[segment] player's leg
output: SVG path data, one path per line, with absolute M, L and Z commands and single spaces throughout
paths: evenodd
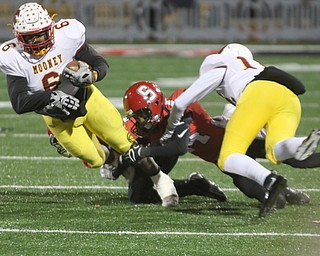
M 47 116 L 43 116 L 45 122 L 50 130 L 54 135 L 59 142 L 71 155 L 80 159 L 88 163 L 92 167 L 99 167 L 105 162 L 106 158 L 101 147 L 97 148 L 95 143 L 92 141 L 96 139 L 96 137 L 82 125 L 74 127 L 74 122 L 64 122 L 58 119 Z
M 131 147 L 135 141 L 132 137 L 128 132 L 124 126 L 122 118 L 119 112 L 109 100 L 95 87 L 91 85 L 90 89 L 91 93 L 86 105 L 88 112 L 86 116 L 85 125 L 104 142 L 119 153 L 124 153 L 128 151 Z
M 236 187 L 249 198 L 257 199 L 259 202 L 264 203 L 266 199 L 265 197 L 266 189 L 254 181 L 245 177 L 235 174 L 228 173 L 224 172 L 228 175 L 233 179 L 233 182 Z M 309 195 L 298 190 L 286 187 L 281 192 L 276 204 L 276 208 L 284 208 L 287 203 L 296 205 L 300 205 L 309 203 L 310 201 Z
M 135 176 L 133 180 L 129 183 L 128 192 L 128 197 L 130 202 L 138 204 L 144 204 L 148 203 L 152 204 L 157 203 L 162 203 L 161 199 L 159 195 L 153 187 L 153 183 L 149 176 L 138 171 L 135 171 Z
M 258 91 L 259 87 L 255 84 L 250 84 L 245 90 L 237 104 L 237 106 L 226 127 L 225 133 L 218 161 L 218 165 L 221 170 L 224 170 L 229 173 L 234 173 L 254 180 L 263 186 L 266 178 L 271 172 L 251 158 L 245 155 L 250 145 L 258 133 L 266 124 L 270 115 L 270 109 L 267 102 L 264 101 L 263 91 Z
M 174 184 L 178 194 L 180 198 L 181 197 L 189 196 L 193 195 L 204 196 L 215 199 L 219 201 L 223 202 L 227 200 L 226 196 L 220 187 L 212 181 L 209 180 L 199 173 L 195 172 L 191 173 L 187 179 L 182 179 L 180 180 L 174 179 Z M 161 168 L 163 172 L 168 174 L 173 168 L 177 162 L 179 157 L 178 154 L 170 157 L 155 157 L 154 159 Z
M 286 185 L 286 181 L 282 176 L 275 174 L 248 156 L 244 155 L 253 140 L 258 133 L 279 109 L 278 106 L 282 104 L 281 91 L 286 88 L 273 82 L 265 81 L 256 81 L 248 85 L 237 104 L 237 107 L 230 120 L 227 126 L 218 162 L 219 168 L 227 172 L 237 174 L 241 176 L 246 177 L 255 181 L 262 186 L 267 189 L 266 200 L 261 209 L 259 217 L 263 217 L 270 212 L 278 197 L 280 192 Z M 270 84 L 276 84 L 276 86 L 270 86 Z
M 286 159 L 293 157 L 298 147 L 302 142 L 304 138 L 294 137 L 298 126 L 300 122 L 301 112 L 301 107 L 300 102 L 297 96 L 288 90 L 283 90 L 281 93 L 282 99 L 278 105 L 278 109 L 272 116 L 268 121 L 266 125 L 266 156 L 271 162 L 276 164 Z
M 174 185 L 174 182 L 168 175 L 161 171 L 160 167 L 157 164 L 151 157 L 147 157 L 140 160 L 136 166 L 138 170 L 142 171 L 148 176 L 149 176 L 152 181 L 154 185 L 155 190 L 157 191 L 162 201 L 162 206 L 167 207 L 174 206 L 178 204 L 179 198 L 178 194 Z
M 125 153 L 134 145 L 135 141 L 123 125 L 123 121 L 119 112 L 105 96 L 95 87 L 91 85 L 89 93 L 89 98 L 86 105 L 88 112 L 86 116 L 85 125 L 102 140 L 112 148 L 119 153 Z M 146 158 L 141 161 L 145 165 L 143 169 L 153 182 L 156 190 L 162 200 L 162 204 L 164 207 L 173 206 L 178 203 L 178 196 L 172 180 L 167 174 L 163 173 L 152 158 Z
M 301 161 L 291 158 L 284 160 L 283 163 L 289 165 L 294 168 L 299 168 L 303 169 L 310 168 L 315 168 L 320 167 L 320 153 L 314 153 L 306 159 Z M 248 149 L 246 154 L 254 159 L 259 158 L 266 158 L 265 141 L 264 139 L 255 139 L 251 144 L 249 148 Z
M 320 130 L 318 129 L 313 129 L 310 133 L 307 138 L 306 137 L 298 148 L 295 154 L 294 158 L 301 161 L 306 159 L 314 154 L 320 143 Z
M 288 159 L 283 161 L 283 163 L 287 164 L 295 168 L 303 168 L 301 169 L 310 168 L 315 168 L 320 167 L 320 153 L 315 153 L 313 154 L 304 160 L 300 161 L 293 158 Z

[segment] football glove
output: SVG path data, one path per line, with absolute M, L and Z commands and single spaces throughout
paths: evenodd
M 73 70 L 66 66 L 63 71 L 62 75 L 70 81 L 74 86 L 81 87 L 85 87 L 93 83 L 94 82 L 96 77 L 94 77 L 96 76 L 92 73 L 95 72 L 90 70 L 88 65 L 85 63 L 81 61 L 78 61 L 79 69 L 76 71 Z
M 225 118 L 227 117 L 224 116 L 214 116 L 213 118 L 212 116 L 211 123 L 218 127 L 225 128 L 229 120 Z
M 141 155 L 141 151 L 142 147 L 141 145 L 136 145 L 127 152 L 121 155 L 120 158 L 120 162 L 123 167 L 127 167 L 134 164 L 138 162 L 142 159 Z
M 57 90 L 51 92 L 51 97 L 49 103 L 49 105 L 45 108 L 57 108 L 64 112 L 66 115 L 70 115 L 70 110 L 76 110 L 78 109 L 80 105 L 78 104 L 80 103 L 79 99 L 76 98 L 61 91 Z
M 113 165 L 109 164 L 105 164 L 100 167 L 100 174 L 102 178 L 105 178 L 110 180 L 114 180 L 119 179 L 117 178 L 121 175 L 115 176 L 114 177 L 114 173 L 116 169 Z
M 160 139 L 161 146 L 162 145 L 169 143 L 170 139 L 171 140 L 175 130 L 175 128 L 172 128 L 168 126 L 167 125 L 166 130 L 165 132 Z M 177 124 L 179 125 L 182 123 Z
M 68 151 L 63 148 L 63 147 L 58 141 L 53 134 L 50 134 L 49 137 L 49 141 L 51 145 L 57 149 L 57 153 L 58 153 L 63 156 L 69 158 L 73 156 L 68 152 Z

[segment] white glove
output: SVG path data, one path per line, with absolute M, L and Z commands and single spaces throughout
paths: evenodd
M 93 83 L 94 82 L 94 78 L 93 73 L 89 68 L 88 64 L 84 63 L 86 62 L 78 61 L 79 70 L 75 71 L 71 69 L 66 66 L 63 71 L 63 76 L 69 80 L 74 86 L 81 87 L 85 87 Z
M 225 105 L 223 112 L 221 116 L 214 116 L 212 119 L 212 123 L 215 125 L 219 127 L 225 128 L 228 122 L 229 121 L 232 114 L 235 110 L 236 108 L 235 106 L 229 103 Z
M 111 180 L 116 180 L 119 176 L 117 177 L 113 176 L 113 171 L 114 173 L 115 167 L 113 165 L 109 164 L 105 164 L 100 167 L 100 174 L 102 178 L 105 178 Z
M 174 133 L 174 129 L 168 129 L 168 126 L 165 132 L 160 139 L 160 143 L 163 145 L 168 143 L 171 139 Z
M 70 115 L 69 109 L 70 110 L 77 110 L 79 107 L 79 99 L 76 98 L 61 91 L 57 90 L 51 92 L 51 96 L 49 104 L 49 108 L 51 108 L 55 107 L 61 109 L 66 115 Z
M 218 127 L 225 128 L 229 120 L 224 116 L 214 116 L 213 118 L 212 116 L 211 123 Z

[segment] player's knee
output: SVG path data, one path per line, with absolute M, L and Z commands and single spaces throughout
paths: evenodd
M 232 152 L 227 152 L 229 153 L 225 152 L 227 153 L 220 152 L 219 158 L 218 159 L 217 164 L 220 170 L 224 170 L 226 161 L 229 156 L 233 154 Z
M 274 154 L 273 150 L 267 150 L 266 157 L 268 160 L 274 164 L 278 164 L 281 162 L 277 161 L 277 160 Z
M 224 165 L 226 158 L 227 157 L 223 157 L 220 155 L 218 159 L 217 164 L 220 170 L 224 170 Z
M 79 155 L 75 157 L 77 157 L 77 158 L 81 159 L 81 160 L 86 162 L 91 168 L 97 168 L 101 167 L 104 163 L 105 161 L 106 160 L 99 156 L 98 157 L 94 157 L 88 158 L 87 156 Z
M 135 140 L 131 140 L 131 138 L 127 136 L 127 138 L 128 140 L 123 143 L 113 144 L 111 144 L 109 145 L 119 153 L 122 154 L 128 152 L 133 145 L 135 144 Z

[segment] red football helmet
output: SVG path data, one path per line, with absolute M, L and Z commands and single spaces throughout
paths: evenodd
M 123 104 L 126 115 L 130 120 L 134 122 L 134 125 L 131 130 L 133 133 L 139 136 L 145 131 L 150 131 L 154 127 L 161 121 L 162 117 L 162 113 L 165 102 L 165 98 L 162 92 L 158 86 L 152 82 L 148 81 L 141 81 L 135 83 L 126 90 L 123 100 Z
M 36 3 L 25 3 L 19 7 L 14 17 L 13 24 L 13 31 L 15 35 L 19 42 L 24 47 L 24 51 L 28 53 L 33 56 L 38 57 L 42 56 L 48 52 L 52 47 L 54 43 L 54 21 L 50 16 L 47 10 L 43 8 L 40 4 Z

